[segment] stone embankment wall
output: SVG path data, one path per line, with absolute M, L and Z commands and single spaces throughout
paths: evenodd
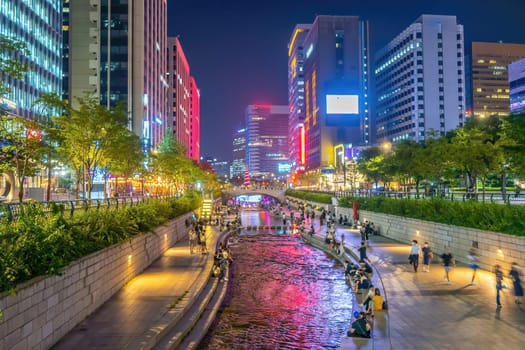
M 0 294 L 0 307 L 3 311 L 3 317 L 0 321 L 0 349 L 20 350 L 31 349 L 48 349 L 105 302 L 129 281 L 145 269 L 171 246 L 187 235 L 185 220 L 192 214 L 186 214 L 158 228 L 153 232 L 138 236 L 120 244 L 105 249 L 80 259 L 64 269 L 61 276 L 38 277 L 18 287 L 15 295 Z
M 368 211 L 359 210 L 359 216 L 361 221 L 373 222 L 375 227 L 379 229 L 381 235 L 409 244 L 415 238 L 421 245 L 427 241 L 435 253 L 441 254 L 444 248 L 448 247 L 455 258 L 461 262 L 468 263 L 468 255 L 471 248 L 476 247 L 480 268 L 492 271 L 495 264 L 501 265 L 505 273 L 510 270 L 511 263 L 516 261 L 521 267 L 525 266 L 525 237 L 520 237 L 494 232 L 464 227 L 443 224 Z M 352 208 L 343 208 L 339 207 L 335 210 L 338 217 L 340 213 L 352 218 Z

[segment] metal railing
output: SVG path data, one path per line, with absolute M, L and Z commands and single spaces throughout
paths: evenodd
M 133 206 L 155 199 L 164 199 L 175 198 L 175 196 L 134 196 L 132 197 L 124 197 L 100 199 L 94 199 L 90 200 L 86 199 L 64 200 L 44 202 L 38 202 L 43 205 L 43 210 L 46 215 L 52 212 L 53 205 L 59 205 L 64 206 L 64 212 L 69 213 L 72 217 L 76 212 L 104 208 L 112 208 L 116 209 Z M 3 203 L 0 208 L 0 217 L 7 217 L 8 221 L 13 221 L 17 219 L 23 206 L 27 205 L 31 202 L 12 202 L 10 203 Z

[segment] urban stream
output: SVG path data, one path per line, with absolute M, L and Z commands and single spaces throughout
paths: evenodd
M 323 252 L 307 244 L 299 237 L 277 231 L 242 231 L 241 235 L 230 240 L 230 246 L 234 260 L 230 267 L 230 278 L 227 296 L 214 324 L 199 348 L 204 349 L 337 349 L 351 322 L 353 294 L 345 282 L 341 265 Z M 282 225 L 281 219 L 269 217 L 268 211 L 260 210 L 241 211 L 242 226 L 253 225 Z

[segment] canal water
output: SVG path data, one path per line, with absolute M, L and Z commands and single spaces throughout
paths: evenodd
M 208 349 L 338 349 L 342 338 L 350 325 L 352 310 L 352 294 L 344 279 L 342 266 L 324 253 L 308 245 L 299 237 L 280 232 L 256 231 L 247 231 L 229 242 L 234 261 L 230 267 L 230 278 L 227 296 L 214 324 L 199 348 Z M 267 211 L 242 211 L 241 218 L 243 225 L 280 225 L 280 220 L 269 217 Z

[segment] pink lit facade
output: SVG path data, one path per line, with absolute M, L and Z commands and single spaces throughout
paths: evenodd
M 169 125 L 176 139 L 180 144 L 184 145 L 187 151 L 187 157 L 198 160 L 200 156 L 200 133 L 199 129 L 200 125 L 200 102 L 198 89 L 195 80 L 190 74 L 190 67 L 187 60 L 178 37 L 170 37 L 168 40 L 168 50 L 169 84 L 172 90 L 168 99 L 170 107 Z
M 190 145 L 188 149 L 188 158 L 194 159 L 198 162 L 200 159 L 200 93 L 196 82 L 194 77 L 191 77 L 191 109 L 190 116 L 191 120 L 190 139 Z

